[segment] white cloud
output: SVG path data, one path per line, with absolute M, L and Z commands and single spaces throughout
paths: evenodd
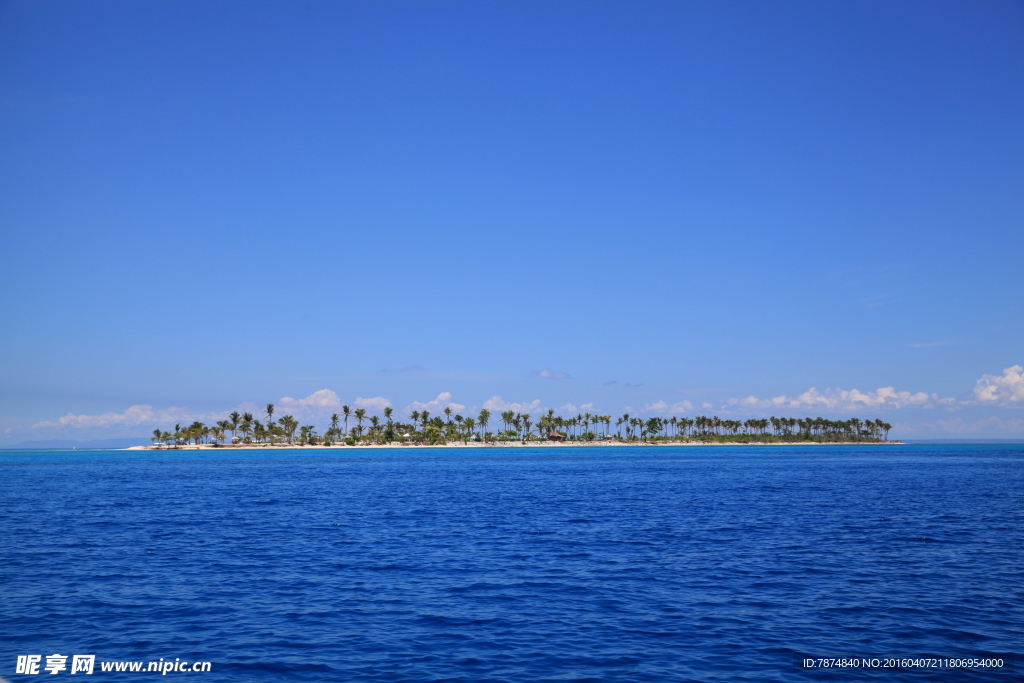
M 175 407 L 155 411 L 150 405 L 134 405 L 120 413 L 111 412 L 97 415 L 82 414 L 78 415 L 71 413 L 57 419 L 38 422 L 32 426 L 33 429 L 44 428 L 62 428 L 81 429 L 103 427 L 131 427 L 150 424 L 189 423 L 194 421 L 222 417 L 218 416 L 190 414 L 187 408 Z
M 353 404 L 356 408 L 362 408 L 373 411 L 382 412 L 384 408 L 391 406 L 391 402 L 387 399 L 382 397 L 366 398 L 360 398 L 356 398 Z
M 287 413 L 304 416 L 320 415 L 335 412 L 341 408 L 342 404 L 337 394 L 329 389 L 321 389 L 302 399 L 296 399 L 288 397 L 281 398 L 277 404 L 277 412 L 283 415 Z
M 670 405 L 660 399 L 659 401 L 645 405 L 643 411 L 648 413 L 663 414 L 686 412 L 693 410 L 693 404 L 688 401 L 683 401 Z
M 541 400 L 537 399 L 529 403 L 505 402 L 501 396 L 494 396 L 486 401 L 482 407 L 493 412 L 501 412 L 510 410 L 519 413 L 523 413 L 535 411 L 540 407 Z
M 737 406 L 745 408 L 752 408 L 761 407 L 762 401 L 754 396 L 752 395 L 745 398 L 739 399 L 734 398 L 730 399 L 726 402 L 726 406 Z
M 578 407 L 573 404 L 569 403 L 566 404 L 557 409 L 556 414 L 574 415 L 591 412 L 594 408 L 594 404 L 591 402 L 582 404 Z
M 556 379 L 571 378 L 568 374 L 547 369 L 543 369 L 543 370 L 532 373 L 532 377 L 543 378 L 551 378 Z
M 768 399 L 760 399 L 752 395 L 742 399 L 732 398 L 725 402 L 723 409 L 735 408 L 748 409 L 787 409 L 854 410 L 864 408 L 895 408 L 918 407 L 931 408 L 943 406 L 952 407 L 956 405 L 955 398 L 943 398 L 934 393 L 898 391 L 891 387 L 883 387 L 873 391 L 831 389 L 821 392 L 814 387 L 795 397 L 783 395 Z
M 425 403 L 415 401 L 405 408 L 405 412 L 410 414 L 414 411 L 421 411 L 426 410 L 431 413 L 439 411 L 443 411 L 446 407 L 450 407 L 454 412 L 458 412 L 465 411 L 467 406 L 451 402 L 451 392 L 442 392 L 434 399 Z
M 974 389 L 974 394 L 978 402 L 984 404 L 1010 406 L 1024 404 L 1024 368 L 1020 364 L 1005 368 L 1002 375 L 996 376 L 985 374 L 978 380 Z
M 96 415 L 70 413 L 57 419 L 40 421 L 32 424 L 32 429 L 67 430 L 97 430 L 101 433 L 118 433 L 126 431 L 134 432 L 142 427 L 169 429 L 175 424 L 189 424 L 198 421 L 208 424 L 228 418 L 229 410 L 206 413 L 196 413 L 185 407 L 174 407 L 155 409 L 150 405 L 133 405 L 122 412 L 110 412 Z M 302 399 L 284 397 L 276 403 L 275 418 L 290 413 L 304 419 L 315 419 L 340 410 L 341 402 L 335 392 L 324 388 Z M 356 407 L 381 408 L 391 403 L 381 397 L 362 399 L 355 400 Z M 263 407 L 250 402 L 243 402 L 234 409 L 241 413 L 250 412 L 258 419 L 262 419 Z

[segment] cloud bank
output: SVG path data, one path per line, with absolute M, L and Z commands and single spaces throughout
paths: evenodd
M 988 405 L 1013 406 L 1024 405 L 1024 368 L 1020 365 L 1014 365 L 1004 370 L 1002 375 L 996 376 L 985 374 L 978 380 L 974 389 L 974 395 L 978 403 Z
M 484 402 L 483 408 L 493 412 L 502 412 L 510 410 L 519 413 L 526 413 L 539 410 L 541 402 L 539 398 L 529 403 L 509 402 L 504 401 L 501 396 L 496 395 Z
M 364 398 L 358 397 L 353 403 L 354 408 L 361 408 L 372 411 L 379 412 L 383 412 L 384 408 L 391 407 L 391 402 L 387 399 L 382 397 Z
M 466 410 L 466 406 L 451 401 L 451 392 L 442 392 L 434 399 L 425 403 L 416 401 L 405 407 L 405 413 L 410 414 L 414 411 L 421 411 L 425 410 L 431 413 L 441 411 L 449 407 L 455 412 L 461 412 Z
M 680 413 L 692 411 L 694 405 L 689 401 L 683 401 L 675 403 L 671 405 L 664 401 L 659 401 L 645 405 L 643 411 L 645 412 L 657 414 Z
M 210 418 L 223 419 L 223 415 L 197 414 L 190 413 L 187 408 L 175 407 L 155 411 L 151 405 L 134 405 L 120 413 L 111 412 L 95 415 L 76 415 L 71 413 L 54 420 L 41 421 L 34 424 L 31 428 L 63 428 L 84 429 L 100 427 L 131 427 L 145 425 L 191 422 Z
M 587 413 L 594 409 L 594 404 L 591 402 L 582 404 L 578 408 L 575 404 L 568 403 L 558 408 L 556 412 L 566 415 L 571 415 Z
M 731 399 L 725 403 L 729 406 L 753 408 L 815 408 L 825 410 L 839 410 L 854 411 L 866 408 L 889 408 L 955 406 L 957 401 L 953 398 L 943 398 L 934 393 L 898 391 L 892 386 L 870 391 L 831 389 L 821 392 L 813 387 L 796 397 L 783 395 L 768 399 L 762 399 L 752 396 L 742 399 Z
M 185 407 L 175 407 L 156 409 L 149 405 L 134 405 L 119 413 L 111 412 L 95 415 L 70 413 L 57 419 L 39 421 L 32 425 L 32 429 L 70 429 L 83 430 L 101 428 L 116 430 L 135 427 L 168 428 L 176 423 L 187 424 L 197 421 L 208 423 L 226 419 L 232 410 L 206 413 L 193 412 Z M 291 414 L 301 419 L 313 419 L 322 418 L 341 410 L 342 402 L 333 390 L 321 389 L 302 399 L 283 397 L 275 405 L 275 417 Z M 392 403 L 384 397 L 360 398 L 353 400 L 353 406 L 375 412 L 381 412 Z M 234 407 L 239 412 L 251 412 L 260 420 L 264 408 L 249 401 Z
M 641 412 L 654 415 L 691 414 L 695 411 L 730 413 L 784 413 L 788 411 L 808 411 L 856 413 L 870 410 L 937 409 L 1018 408 L 1024 406 L 1024 365 L 1012 365 L 997 375 L 984 374 L 975 384 L 972 397 L 960 401 L 933 393 L 899 390 L 889 386 L 870 391 L 835 389 L 819 391 L 815 386 L 796 396 L 780 395 L 768 399 L 752 395 L 741 398 L 731 398 L 714 407 L 706 400 L 698 405 L 687 400 L 671 403 L 661 400 L 645 404 Z M 149 404 L 132 405 L 123 411 L 90 415 L 69 413 L 62 417 L 26 423 L 19 431 L 29 427 L 35 431 L 68 431 L 114 433 L 138 432 L 142 427 L 167 429 L 177 423 L 189 424 L 195 421 L 210 423 L 226 418 L 230 410 L 200 414 L 185 407 L 154 408 Z M 322 419 L 341 410 L 342 402 L 336 392 L 323 388 L 304 398 L 283 397 L 276 403 L 278 416 L 290 413 L 303 420 Z M 947 434 L 1020 433 L 1024 430 L 1022 420 L 989 417 L 968 422 L 960 419 L 921 423 L 921 430 Z M 520 402 L 506 401 L 498 394 L 483 402 L 483 407 L 493 412 L 536 413 L 543 410 L 540 399 Z M 466 412 L 467 406 L 453 402 L 451 392 L 443 392 L 427 402 L 414 401 L 405 408 L 406 413 L 425 410 L 435 413 L 449 407 L 456 412 Z M 356 397 L 351 405 L 377 413 L 393 405 L 389 399 L 377 397 Z M 576 404 L 567 403 L 558 409 L 559 413 L 572 415 L 593 411 L 593 403 Z M 263 406 L 248 402 L 237 405 L 235 410 L 262 415 Z M 565 373 L 543 370 L 533 375 L 545 378 L 568 378 Z M 8 436 L 12 430 L 8 427 L 3 433 Z
M 277 411 L 283 414 L 289 413 L 306 416 L 326 414 L 340 410 L 342 403 L 335 392 L 325 388 L 317 391 L 303 399 L 296 399 L 288 397 L 281 398 L 276 405 Z

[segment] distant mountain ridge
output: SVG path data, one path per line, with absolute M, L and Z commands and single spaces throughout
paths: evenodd
M 27 441 L 12 445 L 0 446 L 0 450 L 55 450 L 79 448 L 83 449 L 116 449 L 142 445 L 149 445 L 152 441 L 147 437 L 136 437 L 134 438 L 115 438 L 84 441 L 74 440 L 43 440 Z

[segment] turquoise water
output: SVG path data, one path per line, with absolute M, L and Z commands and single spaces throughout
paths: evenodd
M 806 672 L 794 667 L 794 658 L 806 653 L 979 655 L 1021 653 L 1024 631 L 1024 446 L 895 446 L 891 447 L 701 447 L 350 451 L 0 452 L 2 584 L 0 675 L 12 680 L 37 680 L 14 672 L 18 654 L 96 654 L 97 661 L 170 659 L 211 661 L 211 672 L 166 674 L 205 681 L 590 681 L 1017 680 L 1021 674 L 1001 672 Z M 92 675 L 113 681 L 157 674 L 100 672 Z

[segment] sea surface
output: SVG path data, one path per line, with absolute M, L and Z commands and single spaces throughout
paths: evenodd
M 993 681 L 1024 679 L 1024 446 L 903 445 L 899 446 L 415 449 L 330 451 L 0 452 L 0 676 L 12 681 L 61 680 L 71 673 L 15 674 L 17 655 L 95 654 L 93 680 L 302 681 Z M 1017 656 L 1015 671 L 804 671 L 793 663 L 804 654 Z M 211 661 L 207 673 L 102 673 L 100 661 Z

